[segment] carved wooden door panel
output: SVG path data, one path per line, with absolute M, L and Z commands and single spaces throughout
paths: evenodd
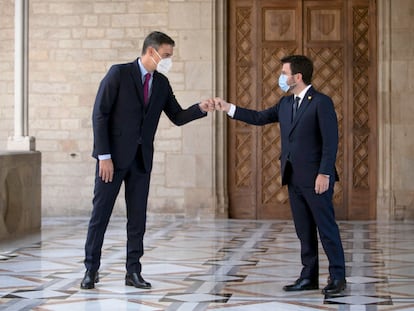
M 333 99 L 338 117 L 340 140 L 336 165 L 341 179 L 335 186 L 334 204 L 338 219 L 375 219 L 376 201 L 376 145 L 377 141 L 376 106 L 376 15 L 375 0 L 321 0 L 317 1 L 303 0 L 229 0 L 229 101 L 243 107 L 260 110 L 273 106 L 283 94 L 278 85 L 282 57 L 291 54 L 305 54 L 314 61 L 313 86 Z M 229 121 L 229 162 L 228 166 L 230 217 L 253 219 L 287 219 L 291 217 L 287 189 L 281 186 L 280 165 L 280 136 L 278 124 L 256 127 L 237 121 Z

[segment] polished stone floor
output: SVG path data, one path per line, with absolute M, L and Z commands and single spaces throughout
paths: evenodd
M 45 310 L 64 311 L 87 310 L 139 310 L 144 311 L 167 310 L 221 310 L 225 311 L 298 310 L 308 311 L 317 310 L 414 310 L 414 222 L 339 222 L 346 255 L 348 288 L 341 295 L 331 297 L 323 296 L 319 290 L 296 293 L 287 293 L 282 290 L 283 285 L 290 283 L 296 279 L 300 271 L 299 246 L 292 223 L 288 221 L 196 220 L 149 220 L 145 242 L 146 253 L 143 258 L 143 275 L 154 287 L 150 290 L 142 290 L 124 285 L 125 239 L 125 218 L 112 218 L 106 235 L 100 272 L 101 280 L 93 290 L 80 290 L 79 284 L 84 272 L 83 262 L 83 249 L 88 219 L 83 218 L 43 218 L 42 233 L 25 239 L 0 243 L 0 310 Z M 320 286 L 325 286 L 327 275 L 327 260 L 321 249 Z

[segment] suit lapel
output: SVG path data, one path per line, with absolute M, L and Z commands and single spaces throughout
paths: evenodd
M 313 87 L 310 87 L 308 91 L 306 93 L 303 100 L 302 101 L 297 112 L 295 119 L 292 123 L 291 132 L 292 132 L 298 123 L 302 116 L 308 108 L 310 104 L 315 91 L 314 91 Z
M 144 100 L 143 93 L 143 86 L 141 78 L 141 72 L 139 68 L 138 61 L 137 59 L 136 61 L 131 64 L 132 65 L 131 70 L 131 75 L 133 80 L 136 87 L 139 100 L 139 104 L 143 107 Z
M 293 117 L 293 109 L 294 99 L 294 95 L 291 95 L 289 99 L 289 104 L 290 102 L 289 107 L 290 105 L 289 114 L 289 119 L 287 120 L 291 120 L 291 124 L 293 125 L 292 119 Z
M 154 92 L 154 90 L 156 90 L 158 86 L 158 76 L 155 71 L 152 74 L 152 80 L 151 91 L 151 95 L 148 102 L 148 110 L 151 109 L 157 101 L 155 97 L 157 96 L 158 92 Z

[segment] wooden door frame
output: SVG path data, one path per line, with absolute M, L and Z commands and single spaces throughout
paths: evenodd
M 391 92 L 389 83 L 391 75 L 391 38 L 390 34 L 391 28 L 391 0 L 376 0 L 377 6 L 377 46 L 378 50 L 377 59 L 377 124 L 377 156 L 376 205 L 376 220 L 388 220 L 394 216 L 394 203 L 392 191 L 391 153 L 392 128 L 388 122 L 391 118 Z M 227 128 L 228 124 L 227 116 L 217 113 L 213 115 L 215 125 L 213 138 L 214 184 L 214 191 L 216 210 L 216 217 L 229 217 L 228 199 L 229 195 L 227 186 L 228 178 L 227 169 L 228 165 L 227 138 L 228 132 Z M 214 48 L 215 54 L 214 65 L 214 94 L 223 98 L 228 98 L 228 55 L 229 51 L 228 34 L 228 12 L 229 0 L 213 0 L 213 25 L 215 25 L 214 38 Z
M 377 183 L 376 183 L 378 178 L 375 178 L 375 180 L 371 180 L 371 186 L 374 187 L 375 191 L 377 190 Z M 376 217 L 376 212 L 375 208 L 372 208 L 373 212 L 370 218 L 373 219 Z M 371 141 L 370 143 L 377 143 L 379 140 L 375 137 L 379 137 L 376 135 L 374 135 L 374 142 Z M 374 202 L 374 206 L 376 202 L 376 198 L 374 198 L 370 197 L 369 200 L 370 202 Z M 376 131 L 378 131 L 379 126 L 380 125 L 376 124 Z M 376 72 L 372 72 L 370 73 L 374 76 Z M 371 97 L 375 98 L 377 94 L 376 94 Z M 225 5 L 227 9 L 228 9 L 228 6 L 229 5 Z M 376 59 L 375 58 L 375 63 L 378 63 Z M 377 83 L 378 85 L 379 81 L 377 78 Z M 230 1 L 226 1 L 227 3 L 228 4 L 229 2 Z M 378 27 L 376 24 L 374 27 Z M 375 38 L 372 39 L 376 39 L 376 36 Z M 231 46 L 230 43 L 229 46 Z M 372 114 L 375 115 L 375 114 L 376 113 Z M 374 150 L 372 149 L 371 149 L 369 150 Z M 374 170 L 376 169 L 374 168 L 373 168 Z M 375 71 L 375 69 L 373 70 Z M 224 93 L 226 93 L 225 91 Z M 376 123 L 375 121 L 374 123 Z M 377 194 L 376 196 L 378 196 Z M 374 17 L 375 19 L 375 16 Z M 231 67 L 231 64 L 230 65 Z M 227 77 L 228 79 L 228 76 Z

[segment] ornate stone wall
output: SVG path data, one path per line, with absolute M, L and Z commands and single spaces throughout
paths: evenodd
M 180 1 L 169 0 L 147 1 L 122 0 L 118 1 L 32 0 L 29 6 L 29 35 L 30 41 L 29 64 L 29 134 L 36 137 L 36 147 L 43 155 L 42 180 L 42 209 L 44 215 L 90 215 L 95 164 L 91 156 L 92 144 L 91 113 L 98 85 L 111 64 L 134 61 L 141 53 L 143 40 L 150 31 L 159 30 L 168 33 L 176 42 L 173 59 L 174 64 L 169 77 L 177 98 L 183 107 L 187 107 L 201 100 L 214 95 L 213 36 L 213 21 L 214 6 L 212 0 Z M 163 115 L 155 142 L 155 154 L 148 213 L 155 215 L 186 217 L 215 217 L 215 204 L 213 184 L 213 131 L 214 115 L 181 127 L 176 127 Z M 0 47 L 0 121 L 0 150 L 5 149 L 7 137 L 13 134 L 14 0 L 0 0 L 0 38 L 2 43 Z M 114 213 L 125 214 L 122 189 Z
M 391 139 L 391 175 L 393 190 L 394 205 L 391 213 L 393 218 L 402 219 L 414 219 L 414 121 L 414 107 L 411 100 L 414 96 L 414 25 L 412 21 L 414 13 L 414 1 L 397 0 L 392 2 L 390 6 L 391 16 L 391 38 L 390 42 L 391 46 L 390 52 L 391 58 L 390 85 L 390 96 L 391 100 L 390 109 Z
M 378 100 L 379 123 L 378 154 L 379 160 L 377 210 L 378 219 L 414 219 L 414 186 L 412 182 L 414 175 L 414 128 L 413 124 L 414 116 L 414 110 L 409 99 L 414 95 L 414 83 L 412 77 L 414 73 L 414 49 L 413 40 L 414 26 L 411 21 L 414 9 L 414 2 L 402 0 L 379 0 L 378 5 L 378 27 L 379 31 L 378 46 L 379 61 L 378 68 L 379 75 Z

